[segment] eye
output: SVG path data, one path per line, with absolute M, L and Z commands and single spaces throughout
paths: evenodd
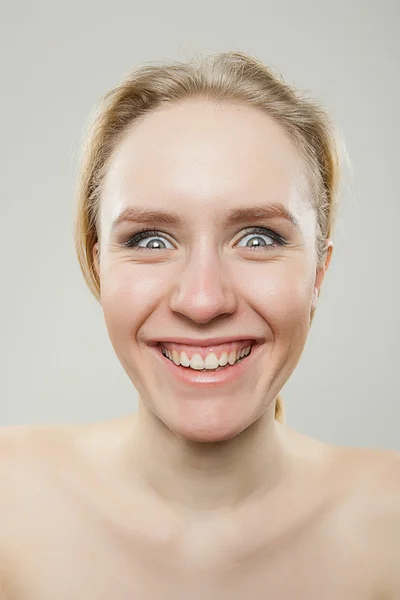
M 172 245 L 161 232 L 153 230 L 146 230 L 140 232 L 136 234 L 127 241 L 124 245 L 130 248 L 137 248 L 143 250 L 159 250 L 175 248 Z M 144 244 L 140 244 L 140 242 L 144 242 Z M 169 244 L 169 248 L 165 243 Z
M 286 245 L 285 241 L 278 233 L 263 227 L 247 228 L 247 233 L 240 241 L 247 241 L 244 246 L 239 245 L 239 247 L 245 247 L 253 250 L 260 247 L 266 250 L 270 250 L 280 246 Z M 174 249 L 174 247 L 162 232 L 154 230 L 144 230 L 137 233 L 126 241 L 124 244 L 125 247 L 143 250 L 155 250 Z
M 248 230 L 247 234 L 240 241 L 242 242 L 247 240 L 244 246 L 239 245 L 239 247 L 245 247 L 252 249 L 263 247 L 261 248 L 268 250 L 273 249 L 277 246 L 281 246 L 285 245 L 285 242 L 281 236 L 275 232 L 266 228 L 260 227 L 255 227 Z

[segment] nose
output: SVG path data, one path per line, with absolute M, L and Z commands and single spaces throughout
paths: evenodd
M 235 312 L 237 305 L 237 297 L 233 279 L 228 265 L 223 264 L 223 260 L 214 253 L 206 252 L 197 255 L 196 260 L 189 260 L 173 284 L 173 290 L 170 296 L 170 306 L 171 310 L 182 315 L 199 324 L 204 324 L 222 315 L 229 315 Z

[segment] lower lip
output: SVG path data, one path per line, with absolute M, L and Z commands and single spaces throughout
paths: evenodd
M 241 378 L 252 364 L 259 352 L 262 344 L 254 344 L 249 355 L 237 363 L 225 367 L 218 370 L 202 370 L 197 371 L 188 367 L 177 366 L 174 362 L 167 358 L 163 355 L 160 346 L 154 347 L 154 351 L 158 357 L 169 370 L 174 377 L 183 382 L 189 385 L 204 386 L 210 385 L 214 386 L 218 384 L 226 384 L 237 380 Z

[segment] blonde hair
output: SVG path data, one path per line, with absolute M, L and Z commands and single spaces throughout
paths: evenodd
M 96 300 L 100 302 L 100 282 L 94 266 L 93 248 L 100 235 L 98 224 L 102 184 L 111 155 L 123 136 L 137 120 L 162 105 L 192 98 L 205 98 L 219 102 L 226 101 L 262 110 L 277 121 L 287 131 L 303 158 L 317 220 L 316 249 L 318 265 L 322 265 L 326 257 L 326 239 L 330 239 L 337 211 L 337 193 L 340 165 L 337 136 L 329 116 L 319 105 L 284 82 L 282 78 L 259 60 L 240 51 L 230 51 L 209 55 L 204 55 L 187 62 L 174 62 L 142 65 L 131 72 L 113 89 L 104 95 L 90 123 L 84 142 L 79 173 L 75 222 L 75 246 L 79 262 L 85 279 Z M 282 398 L 277 396 L 275 406 L 275 418 L 284 424 L 285 418 Z

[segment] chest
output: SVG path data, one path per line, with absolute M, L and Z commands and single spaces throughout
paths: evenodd
M 72 598 L 78 600 L 141 599 L 242 600 L 247 597 L 254 600 L 295 598 L 299 600 L 377 600 L 379 596 L 374 588 L 375 584 L 368 549 L 332 516 L 315 519 L 289 530 L 277 530 L 276 536 L 266 536 L 266 527 L 261 521 L 256 528 L 247 526 L 239 529 L 232 525 L 221 529 L 217 536 L 214 528 L 205 520 L 173 534 L 166 528 L 156 539 L 143 536 L 143 524 L 137 523 L 136 533 L 123 533 L 119 527 L 105 526 L 82 510 L 57 511 L 43 519 L 40 527 L 32 528 L 20 548 L 19 560 L 22 566 L 16 585 L 15 600 L 66 600 Z

